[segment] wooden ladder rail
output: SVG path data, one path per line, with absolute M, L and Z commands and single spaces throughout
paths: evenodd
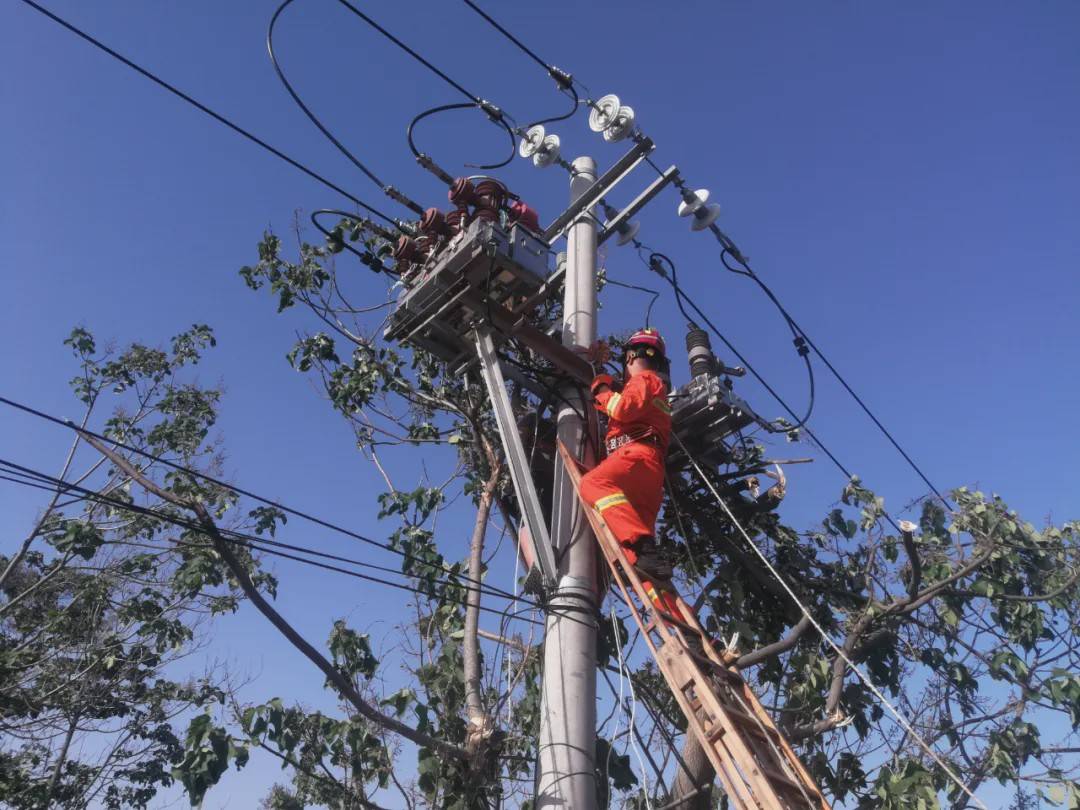
M 673 589 L 670 593 L 685 621 L 680 621 L 657 608 L 600 514 L 582 500 L 581 506 L 594 531 L 612 575 L 659 668 L 687 720 L 688 728 L 702 745 L 733 808 L 743 810 L 831 810 L 830 805 L 786 739 L 732 663 L 733 655 L 717 653 L 690 607 Z M 584 467 L 560 441 L 558 449 L 580 502 L 580 483 Z M 695 635 L 700 641 L 701 656 L 686 641 Z M 645 621 L 631 594 L 649 612 L 651 619 Z

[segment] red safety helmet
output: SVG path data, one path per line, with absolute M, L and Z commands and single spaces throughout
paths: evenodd
M 661 358 L 666 358 L 666 347 L 663 339 L 655 328 L 646 327 L 634 333 L 624 344 L 624 348 L 628 353 L 637 348 L 652 349 L 659 354 Z

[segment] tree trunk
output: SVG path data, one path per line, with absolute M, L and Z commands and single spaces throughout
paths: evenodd
M 66 761 L 69 749 L 78 724 L 78 716 L 74 716 L 69 721 L 69 725 L 59 754 L 48 783 L 45 794 L 44 802 L 44 806 L 51 806 L 51 800 L 60 776 L 63 766 Z
M 221 533 L 205 507 L 199 501 L 189 501 L 173 492 L 167 491 L 149 479 L 125 458 L 88 435 L 85 440 L 126 473 L 143 488 L 164 500 L 191 511 L 212 543 L 214 549 L 220 556 L 235 578 L 248 599 L 285 638 L 323 673 L 329 683 L 365 718 L 420 745 L 454 758 L 467 759 L 469 755 L 464 749 L 419 731 L 381 712 L 362 697 L 352 682 L 334 667 L 332 663 L 285 620 L 257 589 L 243 563 L 233 554 L 230 544 Z
M 482 557 L 484 541 L 500 473 L 499 468 L 495 468 L 481 490 L 474 529 L 471 537 L 468 576 L 470 581 L 466 605 L 463 644 L 463 665 L 466 703 L 471 733 L 487 734 L 489 724 L 482 698 L 482 676 L 478 635 L 481 594 L 478 585 L 482 575 Z
M 712 783 L 715 777 L 715 771 L 704 750 L 694 735 L 688 733 L 681 754 L 690 774 L 680 766 L 672 790 L 672 799 L 673 803 L 700 789 L 701 790 L 679 806 L 681 810 L 708 810 L 711 806 Z

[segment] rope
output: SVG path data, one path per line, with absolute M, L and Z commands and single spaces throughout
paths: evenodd
M 635 728 L 637 699 L 628 667 L 624 659 L 614 605 L 610 605 L 610 609 L 618 659 L 620 676 L 619 699 L 620 705 L 622 701 L 622 694 L 624 679 L 630 691 L 630 701 L 628 734 L 629 744 L 633 749 L 639 764 L 644 785 L 644 798 L 648 810 L 652 810 L 652 805 L 650 797 L 650 788 L 643 757 L 635 739 L 634 732 Z M 608 762 L 610 766 L 610 757 L 613 746 L 608 750 Z
M 904 716 L 830 636 L 815 618 L 776 569 L 768 558 L 758 547 L 727 505 L 694 457 L 689 452 L 676 434 L 671 437 L 677 442 L 701 478 L 724 511 L 766 567 L 824 640 L 893 716 L 902 727 L 957 786 L 982 810 L 988 810 L 987 806 L 981 801 L 946 762 L 937 754 Z

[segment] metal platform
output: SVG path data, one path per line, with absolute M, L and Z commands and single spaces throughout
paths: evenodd
M 549 271 L 549 248 L 540 238 L 516 224 L 506 229 L 491 221 L 476 220 L 469 225 L 460 238 L 450 243 L 407 281 L 383 336 L 388 340 L 410 344 L 429 352 L 454 366 L 475 359 L 475 345 L 470 336 L 470 326 L 476 322 L 487 321 L 492 310 L 502 308 L 504 316 L 540 289 Z
M 753 423 L 771 430 L 771 425 L 755 413 L 746 402 L 734 394 L 720 375 L 709 373 L 699 375 L 671 395 L 673 430 L 680 440 L 694 451 L 698 460 L 714 466 L 730 463 L 735 460 L 731 449 L 725 439 Z M 689 461 L 677 442 L 673 442 L 667 461 L 670 470 L 681 470 Z

